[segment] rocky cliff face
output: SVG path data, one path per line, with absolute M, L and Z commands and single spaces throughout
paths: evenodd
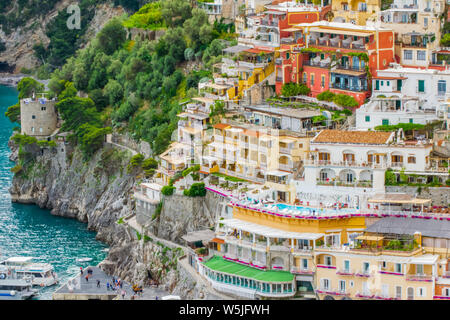
M 41 42 L 46 46 L 51 42 L 45 33 L 46 28 L 50 21 L 57 16 L 59 11 L 63 10 L 74 2 L 71 0 L 61 0 L 55 6 L 53 10 L 44 16 L 38 17 L 29 21 L 24 25 L 19 27 L 7 35 L 0 29 L 0 38 L 5 44 L 6 50 L 0 53 L 0 61 L 6 63 L 12 68 L 9 70 L 17 74 L 22 68 L 33 69 L 42 63 L 34 56 L 33 46 Z M 124 9 L 120 7 L 113 7 L 112 2 L 106 3 L 97 6 L 95 10 L 95 14 L 84 37 L 86 39 L 93 39 L 99 30 L 104 26 L 107 21 L 116 16 L 119 16 L 125 13 Z
M 27 163 L 19 173 L 15 174 L 10 191 L 12 200 L 16 202 L 36 204 L 42 208 L 50 209 L 52 214 L 77 219 L 86 223 L 89 229 L 97 232 L 97 239 L 110 245 L 108 256 L 101 264 L 102 269 L 127 281 L 144 284 L 148 282 L 149 278 L 158 280 L 165 289 L 189 299 L 208 297 L 204 289 L 194 278 L 181 268 L 177 268 L 178 258 L 187 253 L 165 239 L 181 243 L 181 238 L 186 232 L 212 226 L 215 220 L 214 216 L 222 202 L 220 197 L 212 193 L 203 198 L 191 198 L 180 196 L 173 196 L 165 199 L 163 208 L 154 232 L 161 240 L 139 235 L 131 227 L 119 222 L 120 218 L 128 216 L 133 212 L 135 204 L 132 198 L 133 187 L 136 181 L 136 172 L 128 174 L 126 169 L 132 154 L 127 151 L 120 151 L 107 144 L 87 162 L 83 161 L 81 153 L 69 144 L 58 142 L 56 148 L 48 148 L 42 149 L 36 146 L 22 146 L 20 153 L 21 162 Z M 19 147 L 10 140 L 9 145 L 12 151 L 10 159 L 19 163 Z M 25 162 L 23 154 L 28 154 Z

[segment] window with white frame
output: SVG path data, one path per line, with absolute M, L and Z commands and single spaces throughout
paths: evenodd
M 308 268 L 308 260 L 306 259 L 302 259 L 302 268 L 303 270 L 307 270 Z
M 396 286 L 396 292 L 395 290 L 396 294 L 396 298 L 398 299 L 401 299 L 402 297 L 402 287 L 400 286 Z
M 425 297 L 426 295 L 426 288 L 422 287 L 418 287 L 420 288 L 417 288 L 417 296 L 420 297 Z
M 350 260 L 344 260 L 344 270 L 345 272 L 349 272 L 350 270 Z
M 346 281 L 344 280 L 339 280 L 339 291 L 342 292 L 346 292 Z
M 425 61 L 426 59 L 426 51 L 419 50 L 418 52 L 417 50 L 417 60 Z
M 388 297 L 389 295 L 389 285 L 387 284 L 382 284 L 381 290 L 382 288 L 382 294 L 384 297 Z
M 424 275 L 424 265 L 422 264 L 417 264 L 416 267 L 416 274 L 419 275 Z
M 381 263 L 381 267 L 382 269 L 386 269 L 387 265 L 387 262 L 386 261 L 382 261 Z
M 364 274 L 369 273 L 370 265 L 370 263 L 368 262 L 363 262 L 363 272 L 366 273 Z
M 354 282 L 352 281 L 350 281 L 350 287 L 354 287 Z
M 327 290 L 331 289 L 330 288 L 330 283 L 329 279 L 321 279 L 322 285 L 322 289 Z
M 404 50 L 404 60 L 412 60 L 412 50 Z
M 395 272 L 398 273 L 402 273 L 402 264 L 400 263 L 396 263 L 395 266 Z
M 442 290 L 444 296 L 449 297 L 450 297 L 450 288 L 446 288 Z
M 330 256 L 325 256 L 325 265 L 330 266 L 332 266 L 332 257 Z

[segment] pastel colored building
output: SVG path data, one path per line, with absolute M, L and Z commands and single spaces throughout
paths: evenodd
M 359 26 L 348 23 L 343 23 L 320 21 L 308 24 L 300 24 L 289 30 L 292 32 L 291 42 L 281 45 L 280 58 L 276 60 L 276 90 L 279 95 L 283 84 L 290 83 L 305 83 L 311 90 L 311 95 L 315 97 L 320 93 L 328 90 L 337 94 L 344 94 L 354 97 L 361 106 L 370 94 L 370 77 L 378 70 L 387 68 L 394 59 L 394 35 L 392 30 L 373 26 Z
M 370 197 L 376 194 L 385 192 L 385 172 L 389 167 L 396 176 L 403 169 L 406 174 L 421 174 L 435 176 L 444 181 L 449 173 L 438 170 L 431 165 L 430 157 L 432 150 L 432 144 L 428 141 L 419 142 L 405 140 L 400 132 L 353 131 L 323 130 L 310 142 L 309 158 L 304 161 L 304 180 L 295 181 L 299 199 L 306 193 L 313 198 L 323 194 L 321 203 L 341 201 L 347 203 L 351 206 L 362 208 L 366 206 Z
M 202 161 L 201 171 L 208 174 L 216 172 L 258 183 L 263 184 L 274 193 L 273 197 L 284 202 L 293 203 L 295 199 L 295 188 L 290 181 L 299 173 L 301 161 L 306 157 L 306 152 L 309 148 L 309 137 L 284 130 L 269 129 L 245 123 L 220 123 L 213 126 L 213 142 L 207 145 Z
M 333 22 L 343 22 L 350 23 L 358 25 L 366 25 L 366 21 L 381 10 L 381 0 L 350 0 L 352 1 L 344 0 L 333 0 L 332 2 Z
M 450 92 L 450 70 L 407 68 L 393 63 L 393 67 L 383 70 L 379 70 L 372 80 L 372 96 L 369 102 L 360 107 L 356 112 L 356 128 L 367 129 L 382 125 L 395 125 L 399 123 L 410 123 L 425 124 L 436 120 L 445 119 L 446 97 Z
M 275 48 L 279 47 L 281 39 L 290 36 L 288 29 L 299 23 L 307 23 L 317 21 L 324 19 L 324 15 L 330 8 L 324 9 L 327 4 L 327 0 L 322 0 L 322 5 L 316 5 L 300 3 L 293 1 L 288 1 L 275 4 L 266 5 L 265 7 L 267 10 L 260 14 L 255 16 L 251 15 L 247 17 L 247 28 L 240 31 L 238 40 L 239 44 L 247 45 L 264 46 Z
M 400 64 L 407 66 L 420 66 L 424 67 L 430 65 L 433 59 L 433 51 L 439 48 L 439 39 L 441 39 L 441 21 L 439 17 L 445 10 L 445 0 L 395 0 L 389 9 L 378 12 L 378 20 L 381 21 L 381 26 L 392 29 L 396 34 L 396 55 Z

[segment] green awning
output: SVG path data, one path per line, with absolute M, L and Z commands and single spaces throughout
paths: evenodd
M 215 256 L 207 261 L 203 262 L 203 265 L 210 269 L 214 271 L 233 275 L 247 278 L 252 279 L 257 281 L 268 282 L 292 282 L 294 278 L 294 275 L 287 271 L 283 271 L 269 270 L 265 271 L 226 260 L 219 256 Z

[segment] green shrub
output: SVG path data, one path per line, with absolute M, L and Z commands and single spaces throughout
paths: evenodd
M 191 185 L 190 189 L 188 189 L 184 190 L 183 194 L 186 196 L 193 197 L 202 197 L 206 195 L 205 183 L 195 183 Z
M 351 107 L 353 108 L 358 106 L 359 105 L 355 98 L 354 97 L 343 94 L 338 94 L 333 98 L 333 102 L 340 106 L 345 107 Z
M 11 122 L 19 122 L 20 112 L 20 105 L 18 102 L 17 104 L 10 106 L 5 113 L 5 116 L 8 117 Z
M 155 159 L 151 158 L 147 158 L 149 159 L 145 159 L 142 163 L 142 168 L 145 170 L 153 169 L 157 169 L 158 167 L 158 163 Z
M 308 88 L 305 84 L 287 83 L 282 86 L 282 90 L 281 92 L 284 97 L 288 97 L 300 95 L 308 95 L 311 91 L 309 87 Z
M 164 186 L 161 190 L 161 193 L 166 196 L 170 196 L 173 195 L 174 192 L 176 188 L 170 185 L 166 185 L 168 186 Z
M 319 94 L 318 94 L 316 98 L 321 101 L 326 101 L 330 102 L 334 100 L 335 94 L 327 90 L 327 91 L 322 92 Z
M 127 172 L 130 173 L 135 168 L 141 166 L 141 163 L 142 165 L 144 159 L 144 155 L 140 154 L 136 154 L 131 158 L 129 163 L 127 167 Z
M 387 170 L 385 173 L 385 184 L 388 185 L 396 185 L 397 183 L 397 179 L 396 175 L 391 171 L 393 170 Z

